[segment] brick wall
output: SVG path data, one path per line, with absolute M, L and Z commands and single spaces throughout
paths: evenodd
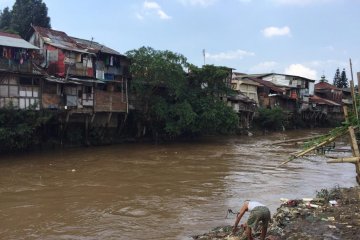
M 121 92 L 108 92 L 96 89 L 95 92 L 95 111 L 97 112 L 101 112 L 105 111 L 106 112 L 110 111 L 119 112 L 126 112 L 126 100 L 124 96 L 124 100 Z

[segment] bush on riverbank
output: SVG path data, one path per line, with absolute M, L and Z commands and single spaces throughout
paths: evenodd
M 285 128 L 287 118 L 286 114 L 281 108 L 277 107 L 272 109 L 264 108 L 259 108 L 258 111 L 258 115 L 254 120 L 255 125 L 259 128 L 263 130 L 269 130 L 274 131 L 281 130 Z
M 33 146 L 38 145 L 42 142 L 44 126 L 49 123 L 53 116 L 52 114 L 40 111 L 35 110 L 35 106 L 28 110 L 24 110 L 14 109 L 11 105 L 7 108 L 0 109 L 0 152 L 4 152 L 21 151 L 28 149 Z

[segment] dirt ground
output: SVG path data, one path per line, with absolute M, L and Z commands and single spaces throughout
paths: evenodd
M 271 240 L 289 239 L 314 240 L 323 240 L 342 239 L 348 240 L 360 239 L 360 186 L 350 188 L 335 188 L 330 190 L 324 189 L 317 192 L 317 196 L 312 199 L 285 199 L 277 211 L 272 217 L 272 222 L 268 229 L 268 233 L 266 239 Z M 206 240 L 221 239 L 234 240 L 245 239 L 242 229 L 234 236 L 230 235 L 232 228 L 231 226 L 222 226 L 214 229 L 208 233 L 201 235 L 193 236 L 193 239 L 201 239 Z M 256 240 L 259 236 L 259 232 L 253 234 Z

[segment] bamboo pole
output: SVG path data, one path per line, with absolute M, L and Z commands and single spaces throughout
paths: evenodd
M 357 119 L 359 119 L 359 117 L 358 113 L 356 95 L 354 87 L 353 75 L 352 64 L 351 57 L 349 60 L 350 64 L 351 76 L 350 84 L 352 100 L 353 100 L 353 110 L 355 114 Z
M 353 108 L 357 118 L 358 121 L 359 119 L 358 111 L 357 108 L 357 101 L 356 94 L 354 88 L 353 73 L 351 57 L 349 60 L 350 63 L 351 77 L 352 80 L 350 81 L 352 98 L 353 98 Z M 353 150 L 353 154 L 355 157 L 359 157 L 360 155 L 358 147 L 358 145 L 355 133 L 353 127 L 349 127 L 349 131 L 350 135 L 352 150 Z M 358 183 L 360 184 L 360 160 L 358 160 L 355 164 L 357 176 L 356 177 Z M 358 88 L 360 94 L 359 78 L 359 74 L 358 76 Z
M 357 163 L 360 159 L 359 157 L 348 157 L 346 158 L 340 158 L 327 161 L 327 163 Z
M 272 145 L 276 145 L 286 143 L 298 142 L 299 141 L 311 140 L 317 138 L 314 136 L 310 137 L 306 137 L 302 138 L 291 139 L 280 141 L 279 141 L 272 143 Z
M 357 72 L 357 77 L 358 89 L 358 93 L 360 93 L 360 72 Z
M 353 126 L 349 126 L 349 130 L 351 145 L 353 153 L 353 154 L 355 157 L 359 157 L 360 155 L 358 146 L 355 134 L 354 128 Z
M 342 136 L 348 132 L 349 131 L 344 131 L 346 132 L 342 132 L 335 136 L 331 137 L 328 139 L 312 147 L 300 152 L 296 154 L 286 161 L 285 161 L 278 166 L 281 166 L 288 163 L 289 162 L 310 152 L 317 149 L 318 148 L 328 144 L 332 142 L 337 139 L 337 138 Z

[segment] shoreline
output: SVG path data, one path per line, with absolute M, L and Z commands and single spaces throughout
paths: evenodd
M 278 207 L 276 212 L 272 216 L 272 223 L 269 225 L 266 240 L 299 239 L 354 239 L 354 236 L 360 236 L 360 186 L 347 188 L 334 188 L 329 190 L 323 189 L 319 190 L 314 198 L 308 199 L 281 199 L 283 203 Z M 226 226 L 220 226 L 215 228 L 209 232 L 201 235 L 192 236 L 193 239 L 200 239 L 204 240 L 217 239 L 234 240 L 247 239 L 242 236 L 243 231 L 239 230 L 234 236 L 230 234 L 233 226 L 228 225 Z M 259 236 L 259 231 L 254 234 L 255 238 Z

